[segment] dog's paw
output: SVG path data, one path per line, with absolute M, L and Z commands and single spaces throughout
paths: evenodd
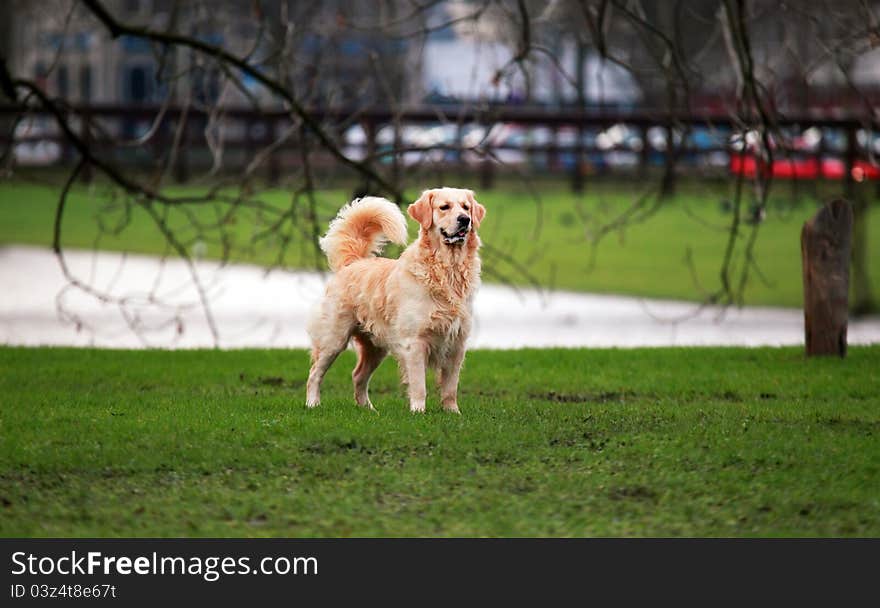
M 444 399 L 441 403 L 443 410 L 450 413 L 454 413 L 459 414 L 461 413 L 455 399 Z
M 426 410 L 424 403 L 411 403 L 410 408 L 411 413 L 424 414 Z

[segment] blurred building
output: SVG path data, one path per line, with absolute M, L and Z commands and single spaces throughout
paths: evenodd
M 346 29 L 349 22 L 370 7 L 362 3 L 333 2 L 288 4 L 279 0 L 254 3 L 248 0 L 236 0 L 194 3 L 170 0 L 104 0 L 108 11 L 122 22 L 163 31 L 173 23 L 175 30 L 222 48 L 238 56 L 248 57 L 264 71 L 287 73 L 298 94 L 311 102 L 338 105 L 377 103 L 390 96 L 411 103 L 419 87 L 409 88 L 410 78 L 403 77 L 418 66 L 409 58 L 405 41 L 382 38 L 371 32 L 352 33 Z M 184 49 L 169 54 L 142 38 L 123 36 L 114 41 L 103 26 L 80 4 L 62 0 L 39 2 L 10 0 L 5 8 L 8 20 L 13 23 L 9 44 L 13 72 L 35 79 L 48 92 L 76 103 L 124 104 L 129 105 L 156 103 L 169 95 L 192 96 L 195 101 L 212 102 L 221 97 L 228 105 L 245 104 L 250 97 L 267 102 L 278 102 L 253 79 L 243 75 L 236 86 L 204 56 Z M 296 63 L 272 65 L 270 42 L 281 40 L 296 47 Z M 293 36 L 283 28 L 280 17 L 287 12 L 287 19 L 300 25 Z M 274 32 L 260 24 L 263 16 L 277 14 L 280 18 L 264 20 L 274 25 Z
M 490 101 L 520 104 L 559 106 L 585 102 L 590 106 L 609 105 L 626 108 L 639 104 L 642 96 L 637 82 L 627 71 L 611 62 L 603 61 L 593 49 L 579 57 L 576 36 L 557 27 L 551 22 L 543 21 L 539 28 L 556 30 L 546 35 L 552 42 L 553 58 L 540 52 L 530 56 L 525 66 L 529 73 L 528 83 L 521 70 L 509 64 L 517 49 L 517 33 L 505 27 L 503 15 L 488 15 L 477 24 L 465 18 L 474 8 L 469 2 L 454 1 L 436 4 L 426 24 L 431 33 L 427 36 L 419 75 L 423 91 L 429 101 Z M 566 79 L 560 68 L 581 85 L 584 98 L 580 99 L 578 92 Z M 445 23 L 453 24 L 445 27 L 438 27 Z
M 15 73 L 35 79 L 49 94 L 63 97 L 75 103 L 147 103 L 157 98 L 160 94 L 155 84 L 156 62 L 149 45 L 130 37 L 113 42 L 101 26 L 68 3 L 52 2 L 20 2 L 13 2 L 12 62 Z M 139 23 L 162 19 L 161 0 L 126 0 L 114 6 L 121 16 Z M 159 10 L 158 19 L 154 18 L 153 10 Z
M 310 2 L 279 0 L 103 0 L 108 10 L 125 23 L 178 32 L 217 45 L 290 84 L 300 100 L 316 107 L 354 107 L 485 101 L 552 106 L 568 105 L 661 108 L 667 105 L 671 72 L 657 65 L 663 47 L 651 48 L 651 38 L 617 12 L 605 29 L 610 51 L 631 68 L 603 59 L 584 32 L 582 4 L 569 0 L 527 3 L 532 12 L 531 35 L 544 51 L 531 53 L 519 66 L 509 64 L 520 43 L 515 11 L 503 3 L 489 3 L 477 19 L 468 18 L 483 4 L 467 0 L 453 0 L 415 5 L 407 0 Z M 41 82 L 47 91 L 76 103 L 153 104 L 172 95 L 210 104 L 220 98 L 229 105 L 246 104 L 250 96 L 266 104 L 278 103 L 251 78 L 242 76 L 235 84 L 206 57 L 181 48 L 171 54 L 135 36 L 113 40 L 82 3 L 71 0 L 3 0 L 0 4 L 1 33 L 15 73 Z M 872 47 L 866 49 L 860 39 L 834 47 L 835 55 L 823 47 L 829 40 L 844 41 L 858 15 L 843 2 L 804 0 L 795 12 L 768 0 L 755 0 L 749 5 L 763 17 L 749 24 L 757 77 L 766 84 L 780 111 L 834 111 L 880 101 L 880 33 L 876 33 Z M 692 72 L 688 89 L 678 91 L 679 106 L 720 111 L 736 94 L 738 78 L 723 29 L 724 12 L 721 0 L 690 3 L 683 19 L 676 20 L 665 2 L 641 2 L 650 26 L 677 40 Z M 827 23 L 811 18 L 810 14 L 828 14 Z M 861 3 L 880 14 L 877 1 Z M 827 40 L 812 40 L 811 35 L 825 36 Z M 408 19 L 414 13 L 426 21 Z M 848 76 L 838 68 L 845 62 Z

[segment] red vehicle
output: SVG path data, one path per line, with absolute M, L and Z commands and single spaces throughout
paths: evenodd
M 776 158 L 772 163 L 772 177 L 783 179 L 814 179 L 821 178 L 835 180 L 843 179 L 846 171 L 846 165 L 843 159 L 835 158 L 795 157 L 786 158 Z M 743 174 L 745 177 L 752 178 L 758 173 L 758 163 L 753 155 L 742 156 L 733 152 L 730 157 L 730 170 L 735 175 Z M 852 168 L 852 176 L 855 181 L 860 182 L 867 180 L 880 180 L 880 165 L 864 160 L 856 160 Z M 767 163 L 762 163 L 761 171 L 768 171 Z

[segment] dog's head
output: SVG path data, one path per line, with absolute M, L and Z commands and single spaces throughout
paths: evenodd
M 430 236 L 434 232 L 444 244 L 451 246 L 460 245 L 465 242 L 471 232 L 479 227 L 486 213 L 485 209 L 475 198 L 473 190 L 443 187 L 424 191 L 419 199 L 408 207 L 408 214 L 419 223 L 424 233 Z

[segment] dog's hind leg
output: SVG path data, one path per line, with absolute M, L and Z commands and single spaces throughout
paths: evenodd
M 387 351 L 374 345 L 368 337 L 358 334 L 354 334 L 354 341 L 358 357 L 357 365 L 352 373 L 354 388 L 355 399 L 358 405 L 373 410 L 375 409 L 370 400 L 368 392 L 369 382 L 373 373 L 385 358 Z
M 312 362 L 307 384 L 307 397 L 306 406 L 315 408 L 320 402 L 320 386 L 326 372 L 338 356 L 346 348 L 349 338 L 349 330 L 333 335 L 324 334 L 319 341 L 313 341 Z

